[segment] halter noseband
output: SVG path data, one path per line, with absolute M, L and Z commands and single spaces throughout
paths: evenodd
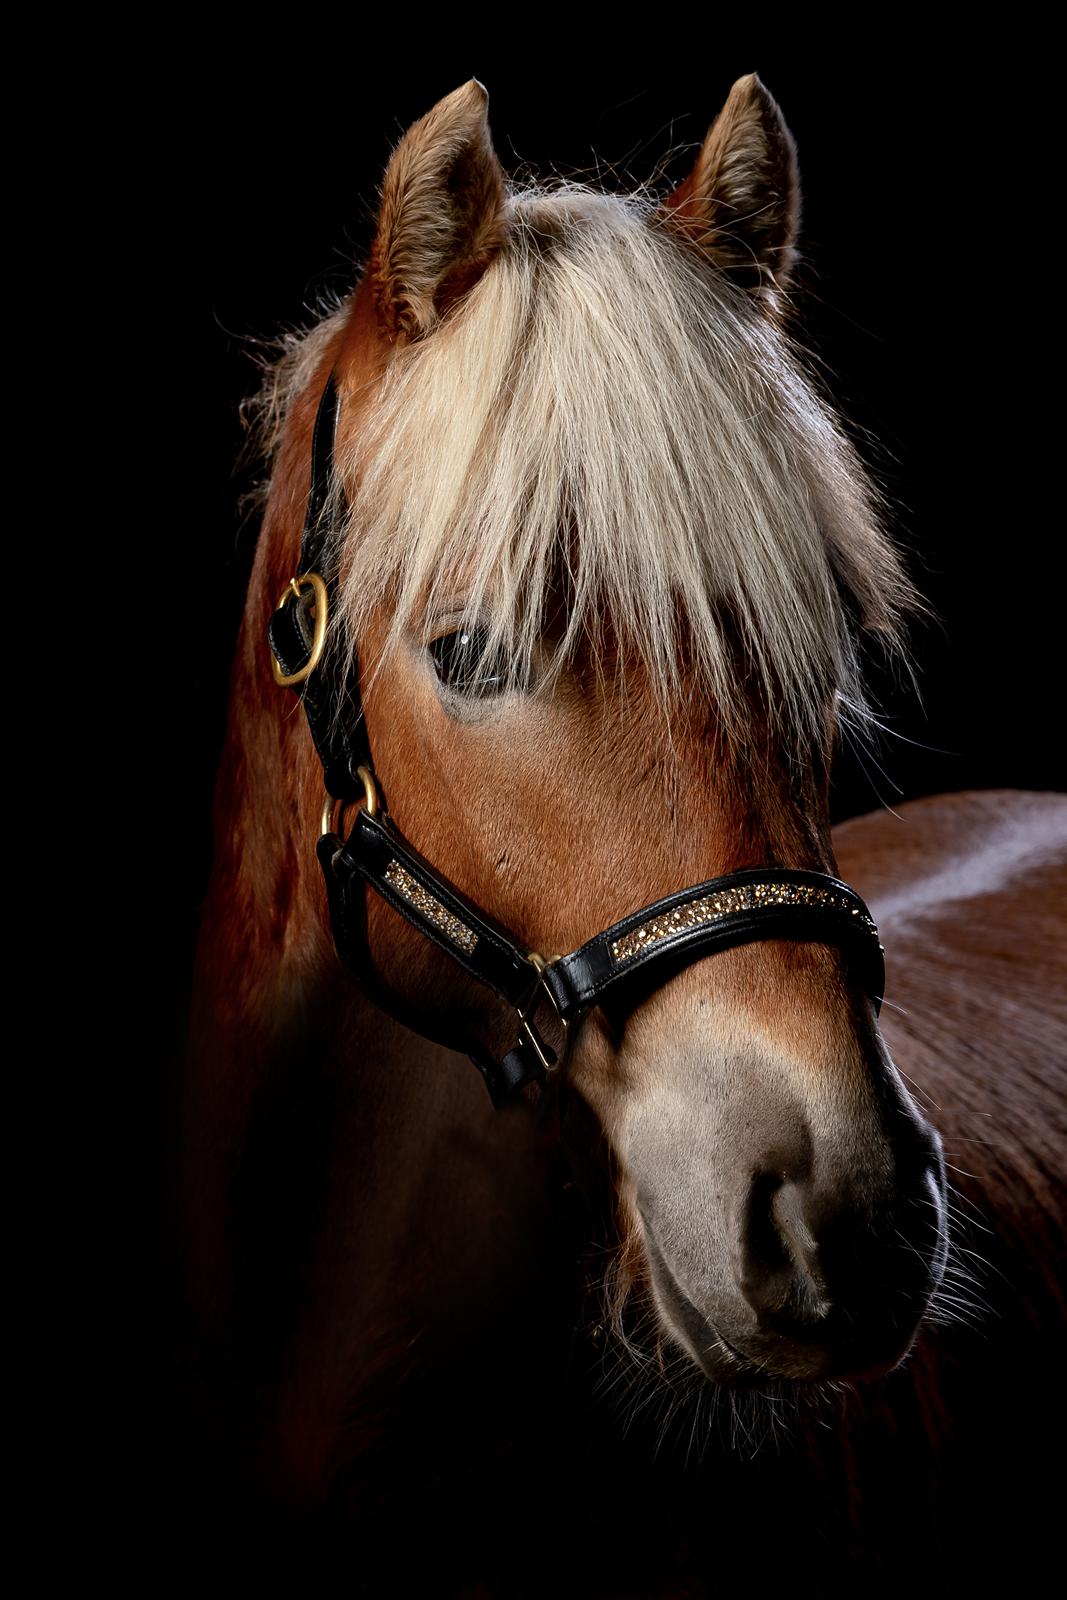
M 355 710 L 350 723 L 340 726 L 333 713 L 338 688 L 320 666 L 337 578 L 323 572 L 326 537 L 322 516 L 331 481 L 338 398 L 335 374 L 331 371 L 319 404 L 313 435 L 311 483 L 300 553 L 300 575 L 290 580 L 268 625 L 275 680 L 300 695 L 323 769 L 327 795 L 317 853 L 325 879 L 334 939 L 340 957 L 378 1006 L 423 1036 L 466 1053 L 483 1074 L 495 1105 L 561 1064 L 572 1026 L 592 1005 L 660 984 L 696 959 L 746 942 L 771 938 L 826 941 L 846 949 L 877 1013 L 884 989 L 884 952 L 867 906 L 848 884 L 821 872 L 781 868 L 749 868 L 684 888 L 618 921 L 571 953 L 549 960 L 530 950 L 446 881 L 400 834 L 380 805 L 354 658 L 345 662 L 343 692 Z M 498 1062 L 482 1045 L 434 1030 L 381 986 L 367 948 L 365 882 L 473 977 L 493 988 L 518 1014 L 517 1042 Z M 543 1004 L 564 1027 L 563 1050 L 553 1050 L 537 1027 L 536 1014 Z M 360 806 L 347 840 L 335 830 L 336 812 L 352 802 Z

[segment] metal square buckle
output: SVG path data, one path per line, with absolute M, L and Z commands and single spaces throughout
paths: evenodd
M 543 979 L 543 973 L 550 963 L 536 952 L 527 952 L 527 958 L 537 969 L 537 975 L 526 998 L 516 1009 L 519 1020 L 519 1039 L 529 1044 L 542 1068 L 546 1073 L 558 1068 L 566 1056 L 569 1043 L 570 1023 L 559 1016 L 554 999 Z M 551 1006 L 553 1014 L 563 1026 L 564 1038 L 562 1055 L 558 1055 L 544 1040 L 537 1027 L 534 1019 L 539 1006 L 546 998 Z

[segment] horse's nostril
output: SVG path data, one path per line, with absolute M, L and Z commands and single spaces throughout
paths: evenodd
M 742 1227 L 740 1287 L 747 1301 L 762 1319 L 785 1319 L 810 1325 L 820 1322 L 830 1310 L 819 1263 L 818 1246 L 805 1209 L 807 1182 L 788 1179 L 772 1169 L 755 1175 L 746 1202 Z
M 784 1182 L 774 1190 L 771 1201 L 771 1215 L 779 1238 L 796 1271 L 815 1281 L 819 1282 L 818 1250 L 817 1243 L 805 1212 L 805 1195 L 807 1186 L 797 1182 Z
M 810 1345 L 814 1341 L 864 1349 L 896 1341 L 911 1332 L 943 1270 L 944 1249 L 935 1239 L 941 1223 L 938 1202 L 939 1170 L 928 1156 L 902 1186 L 863 1198 L 852 1187 L 818 1186 L 810 1176 L 784 1177 L 779 1168 L 758 1172 L 752 1179 L 742 1214 L 737 1281 L 741 1294 L 755 1313 L 761 1332 Z

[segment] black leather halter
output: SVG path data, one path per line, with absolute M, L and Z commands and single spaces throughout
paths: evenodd
M 696 959 L 740 944 L 770 938 L 823 941 L 843 947 L 878 1012 L 884 988 L 884 953 L 866 903 L 845 883 L 821 872 L 778 868 L 747 869 L 687 887 L 635 912 L 566 955 L 546 961 L 459 892 L 404 840 L 380 805 L 354 658 L 340 669 L 345 681 L 336 681 L 322 662 L 337 578 L 324 568 L 327 537 L 323 514 L 331 484 L 338 397 L 334 373 L 330 373 L 319 405 L 313 435 L 311 483 L 301 546 L 299 576 L 290 580 L 268 627 L 275 679 L 300 695 L 323 769 L 327 796 L 317 854 L 324 874 L 334 937 L 339 955 L 378 1006 L 422 1035 L 466 1053 L 483 1074 L 495 1104 L 561 1065 L 571 1027 L 592 1005 L 654 988 Z M 401 1004 L 379 981 L 366 944 L 366 883 L 465 970 L 497 992 L 517 1013 L 517 1043 L 499 1060 L 468 1038 L 447 1035 Z M 547 1043 L 535 1017 L 543 1005 L 563 1028 L 560 1050 Z M 334 830 L 334 815 L 341 802 L 358 802 L 360 808 L 347 839 Z M 335 715 L 338 693 L 346 696 L 353 715 L 342 720 Z

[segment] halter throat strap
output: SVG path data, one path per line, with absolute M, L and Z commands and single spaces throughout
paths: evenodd
M 331 372 L 321 397 L 314 426 L 310 485 L 297 574 L 286 587 L 267 628 L 275 680 L 300 696 L 323 771 L 328 799 L 316 852 L 325 880 L 334 941 L 341 960 L 377 1006 L 423 1036 L 467 1054 L 483 1075 L 495 1104 L 502 1105 L 520 1088 L 556 1069 L 565 1055 L 571 1029 L 591 1006 L 607 1002 L 625 1005 L 699 958 L 749 942 L 771 938 L 825 942 L 841 947 L 878 1013 L 884 989 L 884 952 L 868 908 L 852 888 L 832 875 L 792 868 L 749 868 L 689 886 L 627 916 L 568 954 L 546 960 L 459 891 L 406 841 L 381 808 L 353 653 L 338 669 L 325 646 L 338 583 L 326 525 L 339 401 L 335 374 Z M 405 1004 L 381 981 L 371 958 L 367 937 L 366 893 L 367 884 L 464 971 L 492 989 L 516 1014 L 516 1042 L 500 1059 L 461 1031 L 454 1033 Z M 335 829 L 334 814 L 352 803 L 359 809 L 346 839 Z M 543 1016 L 550 1019 L 557 1044 L 545 1040 Z M 337 717 L 338 695 L 348 714 Z

